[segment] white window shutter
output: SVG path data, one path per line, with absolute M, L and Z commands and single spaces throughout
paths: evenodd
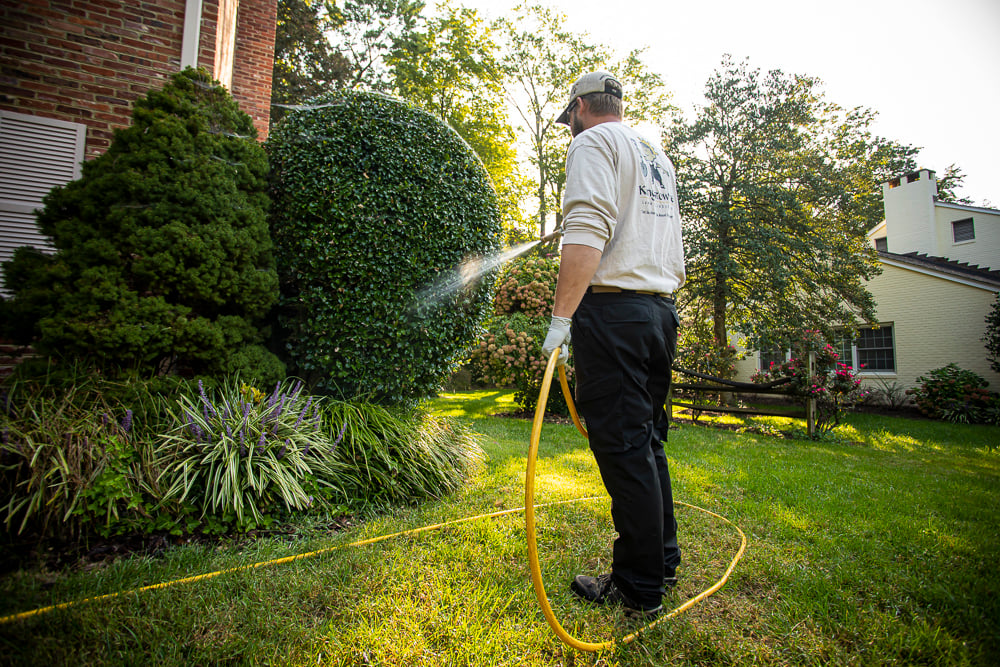
M 53 187 L 64 184 L 80 176 L 86 136 L 86 125 L 0 110 L 0 262 L 9 260 L 17 247 L 28 245 L 44 251 L 53 249 L 50 240 L 39 231 L 35 223 L 34 210 L 41 208 L 43 198 Z

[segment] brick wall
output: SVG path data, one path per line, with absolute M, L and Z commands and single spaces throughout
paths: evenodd
M 268 131 L 277 15 L 277 0 L 270 0 L 266 2 L 241 0 L 238 13 L 235 51 L 236 55 L 231 90 L 235 98 L 240 101 L 241 108 L 253 118 L 261 140 L 266 140 Z
M 103 153 L 110 144 L 113 129 L 129 125 L 132 103 L 153 88 L 160 87 L 170 75 L 180 69 L 185 0 L 0 0 L 0 109 L 82 123 L 87 126 L 86 158 Z M 236 61 L 231 89 L 242 109 L 252 117 L 262 140 L 267 135 L 277 0 L 241 0 L 237 22 Z M 218 4 L 217 0 L 204 0 L 199 55 L 199 64 L 213 71 Z

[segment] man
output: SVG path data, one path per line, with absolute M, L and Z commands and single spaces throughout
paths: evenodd
M 612 503 L 612 516 L 618 536 L 614 544 L 611 572 L 596 577 L 579 574 L 570 586 L 575 594 L 593 603 L 622 605 L 629 616 L 654 616 L 662 611 L 663 587 L 673 587 L 680 560 L 669 471 L 661 440 L 666 440 L 668 423 L 665 407 L 675 349 L 678 320 L 672 293 L 684 284 L 685 272 L 674 167 L 662 150 L 622 123 L 622 85 L 607 72 L 591 72 L 580 77 L 571 87 L 569 103 L 556 122 L 569 125 L 574 138 L 567 152 L 562 256 L 551 323 L 543 348 L 547 357 L 561 347 L 560 363 L 565 363 L 572 325 L 579 412 L 586 421 L 590 445 Z

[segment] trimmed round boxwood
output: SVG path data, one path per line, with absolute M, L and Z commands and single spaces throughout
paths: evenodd
M 344 90 L 286 116 L 273 132 L 267 146 L 271 157 L 273 213 L 271 223 L 282 293 L 279 319 L 289 362 L 315 389 L 348 398 L 363 396 L 384 403 L 406 403 L 436 392 L 474 342 L 492 306 L 492 279 L 472 280 L 453 290 L 433 287 L 460 281 L 462 265 L 497 251 L 503 235 L 495 192 L 478 157 L 459 135 L 439 119 L 406 102 L 375 93 Z

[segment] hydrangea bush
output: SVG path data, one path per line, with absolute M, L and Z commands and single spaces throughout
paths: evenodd
M 918 377 L 919 387 L 907 390 L 907 394 L 912 396 L 921 412 L 931 418 L 945 420 L 956 423 L 1000 423 L 1000 395 L 987 389 L 988 383 L 984 378 L 971 371 L 963 369 L 952 363 L 944 367 L 930 371 L 927 375 Z
M 503 271 L 494 305 L 494 315 L 478 345 L 472 352 L 471 361 L 478 378 L 484 383 L 515 389 L 515 401 L 524 410 L 533 410 L 537 403 L 547 362 L 541 348 L 547 331 L 554 298 L 559 263 L 557 258 L 549 256 L 530 256 L 512 261 Z M 568 414 L 568 408 L 557 378 L 554 378 L 547 405 L 548 411 L 563 415 Z M 567 378 L 573 386 L 572 356 L 566 368 Z

